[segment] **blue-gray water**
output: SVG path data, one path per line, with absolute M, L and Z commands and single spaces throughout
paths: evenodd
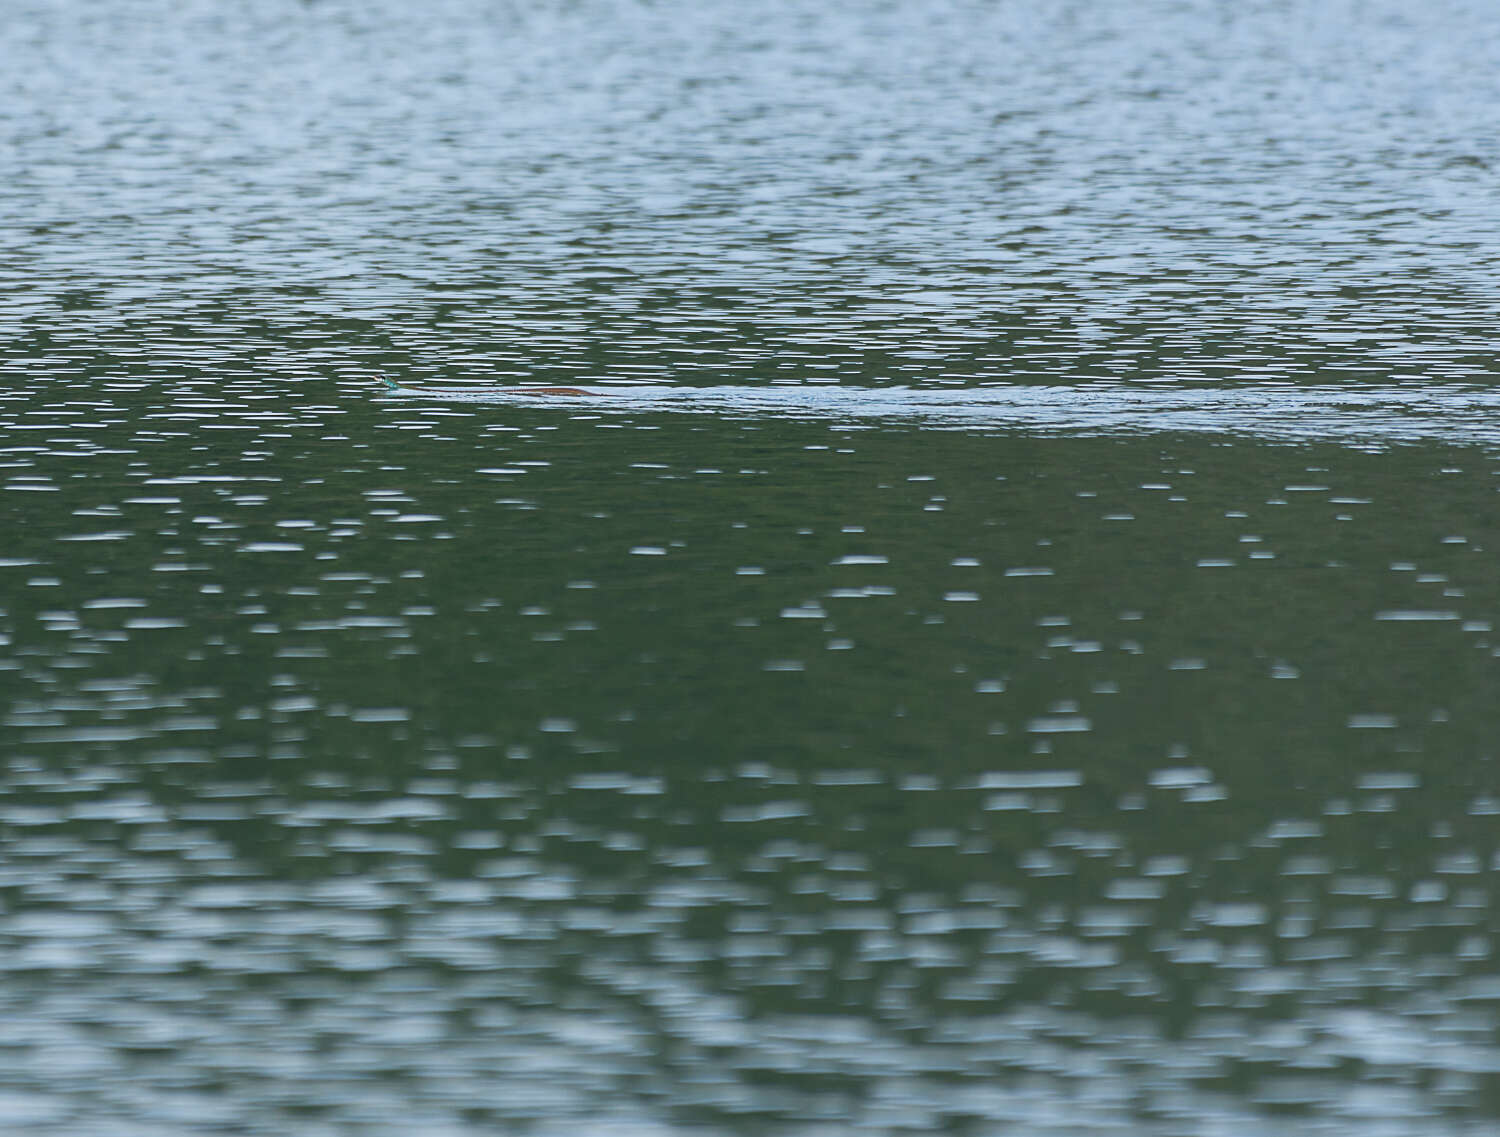
M 986 1137 L 1492 1134 L 1500 1123 L 1500 977 L 1495 968 L 1500 642 L 1500 398 L 1492 389 L 1500 312 L 1500 12 L 1477 2 L 1106 3 L 262 2 L 16 0 L 0 26 L 0 1130 L 23 1137 L 533 1135 L 816 1137 L 944 1131 Z M 507 394 L 518 383 L 584 387 L 577 398 Z

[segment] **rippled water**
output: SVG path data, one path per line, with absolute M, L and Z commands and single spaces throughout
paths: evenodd
M 1500 572 L 1495 167 L 1500 18 L 1467 3 L 729 3 L 48 3 L 20 0 L 0 28 L 0 1127 L 31 1135 L 866 1134 L 1485 1134 L 1500 1124 L 1500 980 L 1494 969 Z M 583 387 L 581 397 L 516 396 L 515 383 Z

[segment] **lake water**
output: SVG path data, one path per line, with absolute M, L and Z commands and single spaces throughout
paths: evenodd
M 19 1137 L 370 1137 L 966 1134 L 975 1137 L 1493 1134 L 1500 1125 L 1500 975 L 1494 966 L 1500 818 L 1500 397 L 1492 389 L 1500 318 L 1500 11 L 1480 2 L 704 2 L 17 0 L 0 26 L 0 1038 L 0 1128 Z M 505 391 L 528 381 L 590 391 L 546 400 Z

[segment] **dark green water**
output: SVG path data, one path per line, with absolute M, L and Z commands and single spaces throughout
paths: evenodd
M 1500 978 L 1494 969 L 1500 575 L 1495 166 L 1500 21 L 1481 4 L 817 4 L 111 3 L 65 8 L 22 0 L 0 36 L 0 786 L 0 1128 L 18 1135 L 833 1135 L 946 1132 L 979 1135 L 1485 1134 L 1500 1126 Z M 539 401 L 494 392 L 519 381 L 584 385 L 604 395 Z M 372 370 L 474 392 L 443 398 L 382 390 Z

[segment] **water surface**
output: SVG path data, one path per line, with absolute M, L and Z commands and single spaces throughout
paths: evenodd
M 1494 124 L 1500 27 L 1488 6 L 1463 3 L 802 4 L 636 3 L 99 3 L 76 9 L 22 0 L 0 34 L 0 772 L 0 1123 L 16 1135 L 753 1134 L 1482 1134 L 1500 1115 L 1495 923 L 1497 496 Z M 586 387 L 585 398 L 507 395 L 521 383 Z

